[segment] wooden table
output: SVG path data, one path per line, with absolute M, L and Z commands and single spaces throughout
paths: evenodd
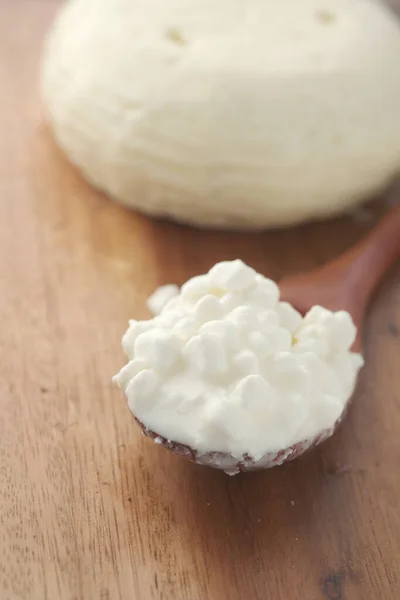
M 145 298 L 157 285 L 172 281 L 179 283 L 209 268 L 214 262 L 239 256 L 273 278 L 314 266 L 341 252 L 364 233 L 385 206 L 382 202 L 351 217 L 286 231 L 249 236 L 200 232 L 170 224 L 153 222 L 120 208 L 89 188 L 63 158 L 44 128 L 36 81 L 42 38 L 58 6 L 55 0 L 0 0 L 0 151 L 0 325 L 0 600 L 398 600 L 400 596 L 400 269 L 392 271 L 374 300 L 367 325 L 367 363 L 350 414 L 336 436 L 317 451 L 279 469 L 231 478 L 174 457 L 141 437 L 120 394 L 109 380 L 124 362 L 119 342 L 129 317 L 146 317 Z

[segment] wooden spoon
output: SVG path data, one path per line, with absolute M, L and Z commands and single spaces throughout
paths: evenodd
M 362 332 L 365 315 L 371 297 L 378 284 L 391 265 L 400 257 L 400 203 L 386 214 L 364 239 L 338 258 L 324 266 L 307 273 L 284 279 L 280 284 L 281 299 L 291 303 L 300 312 L 305 315 L 313 305 L 320 305 L 333 311 L 345 310 L 350 313 L 358 329 L 358 335 L 353 347 L 353 351 L 362 352 Z M 217 451 L 203 454 L 194 449 L 167 439 L 148 429 L 136 419 L 144 434 L 173 452 L 186 457 L 191 461 L 223 470 L 232 475 L 242 471 L 258 470 L 274 467 L 297 457 L 329 438 L 337 428 L 347 412 L 349 401 L 340 418 L 329 430 L 323 430 L 313 439 L 305 440 L 293 446 L 274 453 L 269 453 L 256 462 L 251 456 L 245 456 L 240 461 L 229 455 Z
M 279 283 L 281 294 L 281 299 L 291 303 L 302 315 L 306 314 L 311 307 L 318 304 L 332 311 L 345 310 L 350 313 L 359 333 L 352 350 L 362 352 L 362 337 L 363 325 L 367 308 L 372 295 L 383 276 L 396 260 L 400 258 L 400 202 L 387 213 L 377 225 L 358 243 L 349 250 L 336 259 L 327 264 L 308 273 L 286 278 Z

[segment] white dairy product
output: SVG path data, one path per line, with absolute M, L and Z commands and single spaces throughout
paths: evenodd
M 155 315 L 159 314 L 167 303 L 173 298 L 179 294 L 179 287 L 173 284 L 169 284 L 160 287 L 149 297 L 147 301 L 147 305 L 150 311 Z
M 119 202 L 154 216 L 164 216 L 202 226 L 256 229 L 287 225 L 344 212 L 370 196 L 375 196 L 400 170 L 400 25 L 396 18 L 383 3 L 369 0 L 71 0 L 64 2 L 48 36 L 43 60 L 42 87 L 46 112 L 58 144 L 87 180 Z
M 300 442 L 310 441 L 323 432 L 330 431 L 341 416 L 354 389 L 358 373 L 363 364 L 362 356 L 350 350 L 356 335 L 356 329 L 350 315 L 344 311 L 333 313 L 319 306 L 313 307 L 304 318 L 291 305 L 279 301 L 279 288 L 275 283 L 259 274 L 239 260 L 217 264 L 208 273 L 189 280 L 162 309 L 160 313 L 149 321 L 131 321 L 122 341 L 129 362 L 114 379 L 126 394 L 130 410 L 147 429 L 168 440 L 186 445 L 204 455 L 215 451 L 225 453 L 238 460 L 246 456 L 258 461 L 268 453 L 278 452 Z

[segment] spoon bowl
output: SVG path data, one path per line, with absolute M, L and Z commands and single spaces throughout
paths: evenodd
M 328 439 L 335 432 L 347 413 L 348 405 L 347 405 L 339 418 L 331 428 L 323 430 L 315 437 L 311 439 L 299 442 L 285 449 L 275 452 L 270 452 L 263 455 L 260 459 L 256 460 L 252 457 L 245 455 L 239 460 L 228 453 L 216 451 L 204 453 L 198 451 L 186 445 L 169 440 L 152 431 L 148 428 L 135 417 L 136 422 L 142 430 L 142 434 L 149 438 L 154 442 L 163 446 L 164 448 L 197 464 L 214 468 L 223 471 L 229 475 L 235 475 L 241 472 L 246 472 L 262 470 L 278 466 L 297 458 Z
M 356 352 L 362 352 L 362 332 L 365 315 L 372 295 L 383 276 L 394 262 L 400 258 L 400 202 L 390 210 L 375 227 L 357 244 L 338 258 L 327 264 L 308 273 L 287 278 L 280 282 L 281 299 L 292 304 L 303 316 L 316 304 L 333 311 L 345 310 L 349 312 L 357 328 L 357 336 L 352 349 Z M 135 417 L 142 433 L 167 449 L 196 463 L 222 470 L 231 475 L 246 471 L 255 471 L 274 467 L 297 458 L 331 437 L 345 417 L 351 401 L 350 397 L 341 415 L 331 428 L 322 430 L 314 438 L 301 441 L 287 448 L 268 453 L 258 459 L 245 455 L 240 460 L 226 453 L 215 451 L 204 453 L 185 445 L 168 439 L 149 429 Z

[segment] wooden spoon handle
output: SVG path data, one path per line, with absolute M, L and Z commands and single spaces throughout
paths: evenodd
M 400 258 L 400 203 L 398 203 L 381 220 L 359 243 L 333 261 L 308 273 L 297 275 L 283 280 L 280 285 L 282 299 L 291 303 L 304 315 L 314 304 L 319 304 L 333 311 L 346 310 L 351 314 L 359 332 L 355 348 L 361 349 L 361 335 L 365 312 L 371 296 L 384 274 L 395 261 Z
M 372 294 L 384 275 L 394 262 L 400 258 L 400 203 L 397 203 L 361 241 L 330 265 L 342 272 L 349 290 L 364 304 L 368 302 Z

